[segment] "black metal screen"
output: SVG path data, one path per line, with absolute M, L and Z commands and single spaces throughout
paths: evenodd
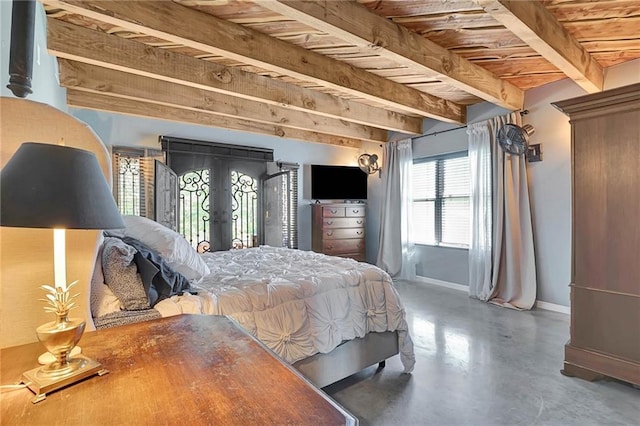
M 210 250 L 209 234 L 210 230 L 210 171 L 206 169 L 188 172 L 179 177 L 179 221 L 178 232 L 183 235 L 198 252 L 202 253 Z
M 235 171 L 231 171 L 231 178 L 232 210 L 231 214 L 232 224 L 232 248 L 243 248 L 254 247 L 258 245 L 258 228 L 257 224 L 258 212 L 258 182 L 254 177 Z

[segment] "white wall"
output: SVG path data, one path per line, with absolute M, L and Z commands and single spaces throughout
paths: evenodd
M 58 86 L 58 73 L 57 60 L 47 54 L 46 45 L 46 18 L 42 4 L 36 2 L 36 10 L 32 83 L 32 94 L 27 99 L 51 105 L 63 111 L 67 111 L 66 100 L 66 90 Z M 0 0 L 0 69 L 1 83 L 0 92 L 1 96 L 15 97 L 11 91 L 6 87 L 9 81 L 9 68 L 10 46 L 12 1 L 7 0 Z
M 605 74 L 604 89 L 607 90 L 632 84 L 640 82 L 640 59 L 636 59 L 636 60 L 614 66 L 605 70 Z
M 551 106 L 552 102 L 586 94 L 575 83 L 567 79 L 527 91 L 525 98 L 525 108 L 531 112 L 523 119 L 537 128 L 532 142 L 543 144 L 543 162 L 530 164 L 529 172 L 538 279 L 538 300 L 564 305 L 569 305 L 570 253 L 570 130 L 568 118 Z M 73 114 L 89 124 L 107 145 L 156 146 L 158 134 L 273 148 L 276 159 L 304 164 L 332 164 L 355 165 L 357 157 L 361 152 L 380 153 L 382 149 L 376 144 L 365 144 L 360 150 L 301 142 L 192 125 L 81 110 L 74 110 Z M 66 111 L 65 90 L 58 87 L 56 59 L 46 54 L 45 16 L 42 5 L 37 3 L 33 83 L 34 93 L 27 98 L 49 104 Z M 369 176 L 369 191 L 367 227 L 367 259 L 374 263 L 378 245 L 378 232 L 381 186 L 378 176 Z M 11 1 L 0 0 L 0 26 L 1 44 L 0 67 L 2 82 L 0 89 L 2 96 L 14 96 L 7 88 L 11 17 Z M 419 156 L 436 151 L 445 152 L 467 138 L 463 129 L 417 140 L 414 144 L 414 155 Z M 607 69 L 605 73 L 605 90 L 640 81 L 640 59 Z M 310 248 L 310 207 L 303 191 L 300 201 L 300 248 Z M 468 117 L 470 122 L 480 121 L 507 112 L 488 103 L 469 107 Z M 445 130 L 453 126 L 431 120 L 424 120 L 424 133 Z M 457 261 L 450 267 L 467 268 L 456 252 Z M 453 282 L 465 280 L 459 273 Z M 304 189 L 304 167 L 300 182 Z M 401 135 L 392 135 L 395 140 Z
M 468 250 L 460 248 L 441 247 L 426 245 L 416 245 L 417 261 L 417 275 L 451 283 L 467 285 L 469 281 L 468 266 Z M 412 149 L 414 159 L 468 150 L 468 137 L 465 128 L 458 125 L 448 124 L 428 119 L 423 124 L 425 135 L 414 139 Z M 467 114 L 469 123 L 479 122 L 496 116 L 506 114 L 507 110 L 488 103 L 481 103 L 468 108 Z
M 382 152 L 378 144 L 365 144 L 361 150 L 327 145 L 301 142 L 265 136 L 151 119 L 137 118 L 123 115 L 73 109 L 70 113 L 89 124 L 106 145 L 158 147 L 158 135 L 165 135 L 253 146 L 273 148 L 275 159 L 296 162 L 301 165 L 316 164 L 357 165 L 357 156 L 363 152 Z M 66 89 L 59 87 L 57 59 L 46 52 L 46 17 L 42 4 L 37 2 L 34 43 L 34 58 L 32 82 L 32 93 L 27 99 L 48 104 L 67 112 Z M 1 96 L 15 97 L 6 86 L 9 80 L 8 68 L 10 49 L 11 19 L 12 0 L 0 0 L 0 54 Z M 379 180 L 376 175 L 369 178 L 369 190 L 367 230 L 367 252 L 369 262 L 376 262 L 380 196 Z M 311 249 L 311 209 L 305 177 L 308 173 L 308 168 L 302 167 L 300 175 L 300 186 L 303 190 L 300 195 L 299 224 L 299 246 L 304 249 Z
M 532 208 L 535 245 L 537 259 L 538 299 L 552 303 L 569 306 L 569 298 L 571 239 L 571 132 L 568 117 L 553 107 L 551 103 L 557 101 L 585 95 L 584 91 L 572 81 L 566 79 L 527 91 L 525 95 L 525 108 L 531 112 L 522 121 L 533 125 L 537 131 L 532 137 L 532 143 L 542 143 L 543 161 L 529 164 L 528 171 Z M 608 68 L 605 74 L 605 90 L 640 82 L 640 59 Z
M 367 208 L 366 227 L 365 231 L 366 235 L 366 257 L 368 263 L 376 264 L 379 244 L 379 230 L 381 217 L 382 201 L 382 196 L 383 192 L 381 174 L 383 171 L 379 174 L 370 175 L 368 179 L 368 191 Z M 364 153 L 373 154 L 377 154 L 381 160 L 383 148 L 381 144 L 371 143 L 364 143 L 358 154 Z
M 299 183 L 300 192 L 299 197 L 299 248 L 306 250 L 311 250 L 311 211 L 308 186 L 309 164 L 356 165 L 358 156 L 364 150 L 291 140 L 263 135 L 259 135 L 155 119 L 135 117 L 118 114 L 71 108 L 71 114 L 90 125 L 107 146 L 124 146 L 161 148 L 157 138 L 161 135 L 224 143 L 270 148 L 274 150 L 274 159 L 300 164 Z M 377 245 L 377 215 L 379 200 L 375 187 L 377 177 L 370 176 L 370 195 L 368 212 L 374 209 L 367 221 L 368 244 L 375 240 Z M 368 253 L 373 261 L 376 259 L 373 247 Z M 374 150 L 377 144 L 370 144 Z
M 532 124 L 536 130 L 531 143 L 542 143 L 543 161 L 528 164 L 529 187 L 534 231 L 538 288 L 537 300 L 565 306 L 569 306 L 569 292 L 571 257 L 571 137 L 568 117 L 553 107 L 552 102 L 585 95 L 584 91 L 571 80 L 566 79 L 525 92 L 525 108 L 530 112 L 523 117 L 523 123 Z M 468 254 L 465 250 L 441 248 L 429 246 L 418 246 L 419 265 L 417 270 L 420 275 L 454 283 L 468 285 Z M 467 136 L 464 128 L 426 137 L 416 138 L 413 145 L 414 158 L 459 151 L 466 148 Z M 605 72 L 605 90 L 640 82 L 640 59 L 609 68 Z M 475 122 L 506 113 L 508 111 L 486 103 L 469 107 L 468 122 Z M 426 134 L 450 129 L 454 126 L 425 119 L 424 130 Z

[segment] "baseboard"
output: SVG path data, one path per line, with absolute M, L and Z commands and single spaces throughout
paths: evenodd
M 420 276 L 416 276 L 416 281 L 424 283 L 438 286 L 456 290 L 464 292 L 468 294 L 469 289 L 468 286 L 449 282 L 427 277 Z M 557 312 L 569 315 L 570 313 L 570 307 L 537 300 L 535 304 L 536 308 L 550 311 Z
M 469 289 L 468 286 L 464 285 L 440 280 L 428 277 L 416 276 L 416 281 L 428 284 L 434 285 L 464 292 L 468 294 Z
M 574 346 L 569 342 L 565 347 L 565 371 L 567 365 L 577 367 L 578 370 L 570 368 L 569 373 L 578 372 L 575 376 L 587 379 L 596 378 L 600 375 L 610 376 L 629 383 L 635 386 L 640 386 L 640 363 L 636 360 L 626 360 L 610 354 L 598 352 Z
M 535 308 L 551 311 L 557 312 L 565 314 L 570 315 L 570 307 L 568 306 L 559 305 L 547 302 L 537 300 L 535 306 L 537 307 Z

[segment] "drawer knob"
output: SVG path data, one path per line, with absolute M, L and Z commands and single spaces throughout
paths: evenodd
M 334 232 L 330 231 L 326 233 L 327 236 L 331 236 L 334 234 L 332 233 Z
M 360 231 L 355 232 L 358 234 L 356 235 L 362 235 L 362 233 L 364 232 Z
M 327 250 L 330 250 L 334 248 L 332 247 L 334 246 L 330 245 L 326 247 L 329 249 Z
M 357 224 L 361 224 L 364 222 L 361 220 L 357 220 L 356 222 Z
M 337 210 L 336 209 L 332 209 L 329 211 L 333 214 L 336 214 L 337 212 Z
M 333 223 L 333 221 L 327 221 L 326 224 L 328 225 L 332 225 Z
M 356 214 L 360 212 L 360 210 L 359 209 L 355 209 L 353 210 L 352 210 L 354 214 Z

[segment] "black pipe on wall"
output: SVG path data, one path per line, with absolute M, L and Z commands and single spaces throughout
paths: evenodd
M 12 7 L 11 42 L 10 47 L 9 70 L 10 79 L 7 86 L 13 93 L 17 97 L 24 98 L 32 93 L 31 85 L 33 65 L 34 35 L 35 11 L 35 0 L 13 0 Z

